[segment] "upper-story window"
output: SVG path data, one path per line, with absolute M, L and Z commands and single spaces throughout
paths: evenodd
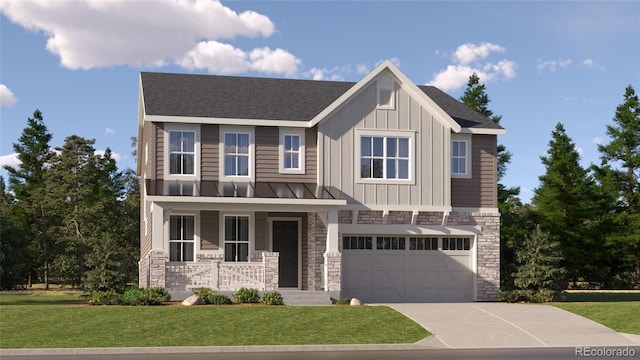
M 280 128 L 279 153 L 279 173 L 285 173 L 304 174 L 305 170 L 305 130 L 303 129 Z
M 467 178 L 471 177 L 470 151 L 471 145 L 471 140 L 469 136 L 459 135 L 453 138 L 451 142 L 451 172 L 453 177 Z
M 249 181 L 253 179 L 254 169 L 254 146 L 253 142 L 254 132 L 253 128 L 223 128 L 221 130 L 220 173 L 220 177 L 221 181 Z
M 360 137 L 361 146 L 360 155 L 360 179 L 385 179 L 410 180 L 410 164 L 411 160 L 410 153 L 410 137 L 375 136 L 364 135 Z
M 195 175 L 195 131 L 169 131 L 169 173 L 172 175 Z
M 165 124 L 164 169 L 164 173 L 165 179 L 188 180 L 193 180 L 199 178 L 200 170 L 200 126 L 187 124 Z M 147 155 L 145 150 L 145 156 Z

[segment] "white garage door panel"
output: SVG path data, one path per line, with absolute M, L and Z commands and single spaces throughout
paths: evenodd
M 342 265 L 342 297 L 356 297 L 365 302 L 464 302 L 473 300 L 472 251 L 410 250 L 392 250 L 363 249 L 359 250 L 343 250 Z

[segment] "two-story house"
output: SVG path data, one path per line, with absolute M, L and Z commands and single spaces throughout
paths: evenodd
M 325 291 L 335 297 L 356 297 L 367 302 L 425 302 L 495 300 L 499 284 L 499 213 L 497 207 L 497 135 L 505 133 L 504 129 L 433 86 L 416 86 L 393 64 L 386 60 L 357 83 L 144 72 L 140 76 L 137 171 L 142 180 L 140 287 L 160 286 L 175 292 L 203 287 L 231 291 L 244 287 L 273 290 Z

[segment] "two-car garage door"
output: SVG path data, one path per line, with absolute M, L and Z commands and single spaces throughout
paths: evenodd
M 342 297 L 355 297 L 365 302 L 464 302 L 473 300 L 473 282 L 472 257 L 473 239 L 469 237 L 421 237 L 399 236 L 344 236 L 342 244 Z

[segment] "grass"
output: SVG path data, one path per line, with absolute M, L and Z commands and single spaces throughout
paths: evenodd
M 564 302 L 615 302 L 636 301 L 640 301 L 640 292 L 592 292 L 583 291 L 579 292 L 566 292 L 562 294 L 565 296 Z
M 552 305 L 557 307 L 574 313 L 597 322 L 616 331 L 626 333 L 640 335 L 640 302 L 603 302 L 599 303 L 557 303 Z
M 261 345 L 413 343 L 431 334 L 411 320 L 391 308 L 380 306 L 371 307 L 335 306 L 302 307 L 288 306 L 198 306 L 192 307 L 170 306 L 140 307 L 114 306 L 71 306 L 64 303 L 80 300 L 79 295 L 44 296 L 24 295 L 0 295 L 0 348 L 58 348 L 113 347 L 188 346 Z

